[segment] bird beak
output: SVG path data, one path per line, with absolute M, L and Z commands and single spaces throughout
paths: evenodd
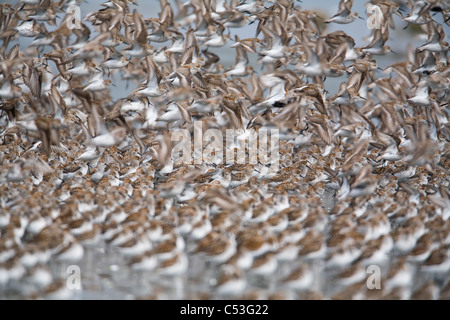
M 365 19 L 358 15 L 358 18 L 362 20 L 366 20 Z

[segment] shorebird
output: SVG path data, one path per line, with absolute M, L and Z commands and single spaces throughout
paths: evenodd
M 433 23 L 435 22 L 430 22 L 426 24 L 428 36 L 428 40 L 425 44 L 421 46 L 416 49 L 417 51 L 421 52 L 425 50 L 432 52 L 442 52 L 448 50 L 449 46 L 448 42 L 445 41 L 445 34 L 442 25 Z
M 98 91 L 102 91 L 108 88 L 112 83 L 111 79 L 104 79 L 104 77 L 103 72 L 97 72 L 95 73 L 94 73 L 87 85 L 83 87 L 83 91 L 92 91 L 90 92 Z
M 430 100 L 429 91 L 429 87 L 423 82 L 417 84 L 414 96 L 411 96 L 413 97 L 407 99 L 407 101 L 415 105 L 422 106 L 429 106 L 431 102 Z
M 350 23 L 354 21 L 358 18 L 362 19 L 358 14 L 357 12 L 353 12 L 351 11 L 353 4 L 353 0 L 341 0 L 339 3 L 338 12 L 333 16 L 325 21 L 325 23 L 330 23 L 332 22 L 340 24 L 346 24 Z
M 240 269 L 232 265 L 225 265 L 221 268 L 220 272 L 216 287 L 217 293 L 219 296 L 226 297 L 233 297 L 241 295 L 244 291 L 247 286 L 247 281 L 244 275 Z
M 122 56 L 118 57 L 110 57 L 105 61 L 100 65 L 108 70 L 111 69 L 119 69 L 123 68 L 127 66 L 130 60 L 129 58 Z
M 121 126 L 110 130 L 109 131 L 104 122 L 100 117 L 95 107 L 93 107 L 92 116 L 95 125 L 94 130 L 97 134 L 97 135 L 89 139 L 89 144 L 98 147 L 108 147 L 116 145 L 123 141 L 126 138 L 127 129 Z
M 314 278 L 313 274 L 309 268 L 307 264 L 302 264 L 300 267 L 292 271 L 288 276 L 281 280 L 282 286 L 288 289 L 296 291 L 303 291 L 311 288 L 313 284 Z
M 237 46 L 236 47 L 236 56 L 234 65 L 229 69 L 230 70 L 225 71 L 228 76 L 243 77 L 244 77 L 250 74 L 253 70 L 253 69 L 249 64 L 249 62 L 246 50 L 240 45 L 239 45 Z M 239 43 L 239 39 L 237 35 L 236 36 L 236 43 Z
M 396 52 L 392 51 L 390 46 L 386 46 L 385 43 L 389 38 L 389 27 L 386 21 L 381 27 L 380 29 L 374 29 L 372 37 L 372 39 L 369 45 L 360 48 L 363 52 L 368 53 L 375 55 L 384 55 L 388 53 L 388 52 L 392 52 L 394 53 Z
M 156 97 L 160 96 L 165 92 L 162 87 L 161 83 L 162 77 L 161 72 L 151 57 L 147 56 L 145 59 L 146 67 L 146 74 L 147 72 L 146 80 L 139 85 L 133 92 L 132 94 L 141 95 L 145 95 L 149 97 Z
M 16 30 L 19 34 L 19 35 L 27 37 L 35 37 L 39 35 L 40 31 L 40 27 L 38 22 L 34 20 L 25 20 L 19 24 L 16 28 Z
M 424 1 L 420 0 L 421 1 L 415 1 L 412 6 L 410 14 L 409 14 L 402 20 L 408 22 L 408 24 L 418 24 L 420 25 L 425 24 L 431 21 L 432 21 L 429 10 L 431 9 L 431 4 L 428 3 Z
M 310 41 L 303 35 L 301 41 L 298 38 L 298 42 L 302 42 L 304 44 L 303 47 L 306 57 L 306 64 L 301 63 L 297 63 L 294 68 L 295 71 L 301 74 L 305 74 L 310 77 L 321 76 L 328 72 L 327 65 L 321 61 L 316 53 L 310 48 L 312 45 Z
M 283 102 L 286 97 L 286 91 L 285 89 L 286 83 L 284 79 L 274 74 L 269 74 L 261 78 L 260 82 L 264 87 L 269 88 L 269 92 L 264 100 L 256 104 L 249 107 L 249 111 L 256 113 L 258 113 L 264 110 L 269 107 L 271 107 L 275 104 L 279 102 Z
M 229 34 L 224 33 L 225 29 L 223 25 L 222 27 L 217 28 L 216 32 L 209 36 L 206 40 L 201 43 L 201 45 L 208 47 L 221 47 L 225 45 L 228 41 L 230 38 Z
M 19 86 L 15 85 L 8 79 L 9 80 L 4 81 L 1 86 L 0 89 L 0 97 L 7 99 L 13 99 L 19 97 L 21 94 L 22 90 Z
M 418 64 L 416 68 L 411 71 L 415 74 L 430 74 L 437 70 L 437 66 L 436 59 L 433 53 L 427 50 L 426 50 L 422 53 L 418 55 L 417 56 Z
M 286 49 L 284 44 L 289 40 L 285 37 L 276 34 L 266 26 L 262 25 L 261 29 L 264 34 L 265 49 L 260 51 L 259 54 L 262 57 L 258 61 L 262 63 L 273 63 L 279 59 L 284 57 Z
M 264 7 L 264 5 L 263 1 L 259 0 L 244 0 L 246 1 L 242 1 L 234 8 L 240 12 L 245 13 L 256 14 L 261 11 Z
M 16 5 L 0 4 L 0 195 L 0 296 L 15 298 L 81 298 L 102 295 L 99 284 L 108 276 L 108 294 L 123 296 L 123 288 L 140 282 L 130 298 L 162 297 L 195 298 L 407 299 L 448 297 L 448 286 L 443 280 L 449 271 L 449 205 L 448 178 L 449 102 L 446 30 L 449 20 L 446 1 L 372 1 L 382 12 L 381 28 L 373 31 L 369 46 L 355 47 L 354 31 L 325 32 L 317 14 L 292 1 L 204 1 L 172 2 L 161 0 L 156 16 L 144 16 L 133 0 L 105 2 L 72 27 L 70 13 L 59 19 L 54 15 L 66 10 L 67 3 L 25 0 Z M 234 163 L 205 144 L 193 154 L 206 153 L 202 163 L 177 161 L 172 133 L 183 133 L 189 147 L 192 137 L 216 133 L 214 141 L 244 155 L 245 163 Z M 403 50 L 395 63 L 389 60 L 387 41 L 395 42 L 405 31 L 388 32 L 394 26 L 393 13 L 403 17 L 401 10 L 409 10 L 403 21 L 418 25 L 425 43 Z M 77 264 L 82 268 L 81 290 L 70 291 L 60 278 L 65 264 Z M 338 13 L 326 22 L 351 23 L 358 17 L 352 10 L 353 1 L 341 0 Z M 382 268 L 382 290 L 368 290 L 366 267 L 375 263 Z M 256 28 L 255 38 L 235 38 L 226 54 L 231 27 L 239 33 L 250 23 Z M 255 134 L 259 138 L 256 159 L 246 145 Z M 230 130 L 245 141 L 245 148 L 237 150 L 239 144 L 225 135 Z M 270 143 L 264 143 L 264 131 L 278 132 Z M 340 84 L 335 96 L 329 77 L 336 77 Z M 433 12 L 441 12 L 444 23 L 434 20 Z M 252 63 L 256 60 L 263 64 L 257 69 Z M 277 160 L 263 156 L 273 152 Z
M 82 62 L 66 70 L 66 74 L 67 73 L 74 76 L 83 76 L 90 75 L 94 73 L 98 73 L 97 74 L 101 72 L 101 68 L 100 70 L 95 63 L 88 61 L 83 60 Z

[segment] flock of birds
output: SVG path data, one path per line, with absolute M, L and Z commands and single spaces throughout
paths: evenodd
M 337 14 L 325 19 L 296 1 L 226 0 L 194 0 L 170 2 L 161 0 L 155 17 L 143 17 L 135 0 L 110 0 L 77 21 L 73 5 L 83 5 L 81 1 L 21 0 L 15 5 L 0 3 L 0 248 L 0 298 L 61 299 L 92 297 L 206 299 L 450 299 L 450 126 L 449 121 L 450 71 L 446 33 L 450 24 L 450 3 L 444 0 L 370 0 L 379 10 L 380 27 L 369 30 L 368 45 L 356 48 L 354 39 L 343 31 L 327 32 L 327 24 L 347 24 L 363 17 L 352 11 L 352 0 L 341 0 Z M 245 135 L 249 130 L 279 129 L 279 171 L 271 172 L 267 163 L 174 163 L 171 151 L 174 146 L 170 133 L 183 128 L 193 133 L 194 122 L 201 122 L 203 129 L 233 129 Z M 380 69 L 376 57 L 391 53 L 389 32 L 411 27 L 423 40 L 421 47 L 405 49 L 405 60 Z M 235 50 L 235 64 L 225 68 L 216 52 L 224 46 Z M 129 96 L 115 100 L 111 97 L 117 77 L 127 84 Z M 230 32 L 251 24 L 257 27 L 254 38 L 230 37 Z M 69 267 L 78 266 L 82 290 L 72 290 L 67 281 L 75 281 Z M 343 79 L 336 95 L 328 94 L 327 81 L 331 76 Z M 370 270 L 380 270 L 379 288 L 368 285 L 375 275 Z M 23 39 L 28 38 L 30 44 L 24 48 Z

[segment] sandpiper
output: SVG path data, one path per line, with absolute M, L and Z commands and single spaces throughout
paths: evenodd
M 351 11 L 353 4 L 353 0 L 341 0 L 339 4 L 338 12 L 333 16 L 325 21 L 325 23 L 330 23 L 332 22 L 340 24 L 347 24 L 352 22 L 358 18 L 360 18 L 357 12 L 353 12 Z
M 449 289 L 445 282 L 449 266 L 449 246 L 448 137 L 448 68 L 445 24 L 449 25 L 448 9 L 444 1 L 373 2 L 382 12 L 380 29 L 374 29 L 368 46 L 357 47 L 351 31 L 326 32 L 318 14 L 293 1 L 172 2 L 162 0 L 156 16 L 147 17 L 134 1 L 107 1 L 77 22 L 74 15 L 55 16 L 66 9 L 66 4 L 25 0 L 15 5 L 1 4 L 0 89 L 0 296 L 17 298 L 79 298 L 122 293 L 124 286 L 132 289 L 133 297 L 219 298 L 376 299 L 447 298 Z M 270 129 L 278 132 L 267 148 L 259 139 L 258 151 L 278 151 L 277 170 L 261 156 L 251 160 L 249 150 L 244 150 L 245 163 L 229 163 L 227 157 L 209 162 L 217 150 L 198 161 L 176 161 L 174 133 L 188 137 L 182 155 L 204 155 L 210 146 L 192 144 L 192 137 L 216 132 L 225 147 L 227 129 L 246 139 Z M 389 44 L 406 31 L 394 30 L 394 13 L 408 24 L 415 24 L 423 42 L 403 50 L 394 64 L 388 60 Z M 358 14 L 352 11 L 353 1 L 341 0 L 336 14 L 325 22 L 343 24 L 355 22 Z M 62 276 L 68 263 L 82 267 L 81 290 L 69 291 Z M 382 290 L 367 289 L 367 266 L 380 265 Z M 231 37 L 231 27 L 239 32 L 250 23 L 257 29 L 253 38 Z M 332 95 L 334 79 L 340 84 L 336 95 Z M 229 151 L 241 151 L 233 140 Z

